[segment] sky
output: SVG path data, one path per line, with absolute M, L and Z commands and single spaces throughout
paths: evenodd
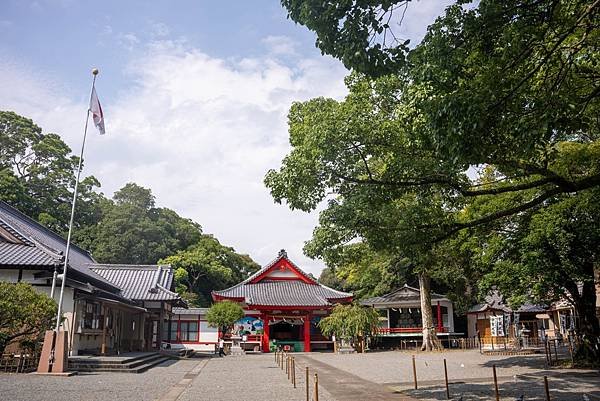
M 77 154 L 81 145 L 93 68 L 99 68 L 96 89 L 105 114 L 106 136 L 90 131 L 86 145 L 84 175 L 95 175 L 102 184 L 100 191 L 109 196 L 130 181 L 152 189 L 158 206 L 167 207 L 201 224 L 204 232 L 215 235 L 222 243 L 250 256 L 263 266 L 275 257 L 280 249 L 286 249 L 289 257 L 305 270 L 318 276 L 324 265 L 303 255 L 302 248 L 317 224 L 318 214 L 289 210 L 288 206 L 275 204 L 263 182 L 266 171 L 279 167 L 283 158 L 290 150 L 287 128 L 287 113 L 292 103 L 322 96 L 342 100 L 346 93 L 343 81 L 348 72 L 339 61 L 321 54 L 314 44 L 316 35 L 286 18 L 286 12 L 277 0 L 227 1 L 174 0 L 82 1 L 70 0 L 0 0 L 0 110 L 10 110 L 33 119 L 46 132 L 58 133 Z M 411 3 L 397 32 L 416 43 L 422 38 L 429 23 L 442 13 L 449 0 L 421 0 Z

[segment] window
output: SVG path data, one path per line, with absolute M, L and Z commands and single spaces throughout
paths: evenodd
M 85 301 L 84 308 L 84 322 L 83 329 L 103 329 L 103 322 L 102 309 L 100 304 L 95 302 Z
M 194 342 L 198 341 L 198 321 L 180 321 L 180 341 L 190 342 Z

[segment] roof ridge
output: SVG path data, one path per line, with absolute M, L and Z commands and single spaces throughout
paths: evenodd
M 29 238 L 22 233 L 16 229 L 9 223 L 4 220 L 0 220 L 0 227 L 4 229 L 9 235 L 13 237 L 17 240 L 22 242 L 24 243 L 20 245 L 25 245 L 32 246 L 34 245 Z M 8 239 L 11 243 L 10 239 Z
M 0 209 L 4 209 L 7 213 L 11 214 L 16 218 L 21 218 L 28 221 L 30 223 L 40 229 L 47 232 L 57 240 L 67 242 L 65 238 L 51 229 L 40 223 L 34 219 L 30 217 L 4 201 L 0 200 Z M 93 260 L 90 252 L 86 250 L 71 242 L 69 247 L 74 248 L 83 253 L 86 254 Z M 29 237 L 35 239 L 35 236 L 28 232 Z
M 157 288 L 170 295 L 176 296 L 180 298 L 182 297 L 177 293 L 170 290 L 166 288 L 160 284 L 157 284 L 155 288 Z
M 260 275 L 268 270 L 272 267 L 279 261 L 283 259 L 287 260 L 295 269 L 305 277 L 310 280 L 314 282 L 315 284 L 319 284 L 317 279 L 311 276 L 307 273 L 291 260 L 289 258 L 284 250 L 281 250 L 276 258 L 263 267 L 240 283 L 238 285 L 242 284 L 247 283 Z
M 5 220 L 1 220 L 0 223 L 16 233 L 20 240 L 26 243 L 18 245 L 23 245 L 37 248 L 51 257 L 55 258 L 63 261 L 64 257 L 62 252 L 51 247 L 41 242 L 21 227 L 16 226 Z M 6 203 L 2 201 L 1 202 Z
M 172 268 L 171 264 L 153 264 L 155 265 L 150 264 L 146 265 L 147 264 L 114 264 L 94 263 L 90 263 L 86 265 L 92 269 L 96 268 L 105 269 L 125 269 L 138 270 L 145 269 L 154 270 L 158 268 Z

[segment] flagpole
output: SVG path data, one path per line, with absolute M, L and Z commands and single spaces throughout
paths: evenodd
M 62 277 L 61 280 L 61 287 L 57 313 L 56 327 L 55 331 L 58 332 L 60 328 L 64 293 L 65 286 L 67 275 L 68 264 L 70 249 L 74 218 L 76 203 L 78 192 L 78 188 L 82 166 L 83 158 L 88 126 L 90 111 L 89 101 L 86 117 L 83 140 L 81 148 L 73 196 L 70 220 L 65 253 L 64 257 Z M 95 81 L 98 74 L 99 70 L 95 68 L 92 70 L 93 78 L 92 87 L 90 93 L 90 102 L 95 85 Z

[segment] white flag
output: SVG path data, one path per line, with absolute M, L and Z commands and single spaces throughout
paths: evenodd
M 90 102 L 90 110 L 92 114 L 94 123 L 98 129 L 101 135 L 105 135 L 105 129 L 103 112 L 94 87 L 93 86 Z

